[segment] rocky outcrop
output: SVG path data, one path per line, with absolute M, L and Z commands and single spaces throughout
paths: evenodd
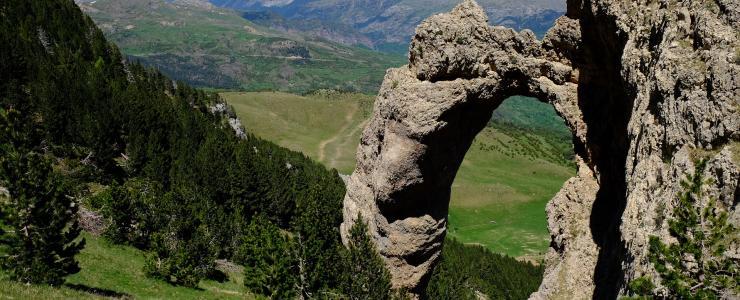
M 221 118 L 231 127 L 237 137 L 241 139 L 246 139 L 247 135 L 246 131 L 244 127 L 234 111 L 233 107 L 227 105 L 223 100 L 219 99 L 213 106 L 209 106 L 209 110 L 212 114 Z
M 364 131 L 357 153 L 357 168 L 349 179 L 344 204 L 343 238 L 359 214 L 368 224 L 369 230 L 392 275 L 394 286 L 419 294 L 439 256 L 445 234 L 451 183 L 475 135 L 484 127 L 499 104 L 512 95 L 532 96 L 553 105 L 572 131 L 578 172 L 547 205 L 551 242 L 545 278 L 534 299 L 614 298 L 625 292 L 626 284 L 634 278 L 655 273 L 646 257 L 648 236 L 655 235 L 668 240 L 666 227 L 656 223 L 656 214 L 669 215 L 684 175 L 692 172 L 697 155 L 707 156 L 711 190 L 737 223 L 738 183 L 740 176 L 737 159 L 740 124 L 738 85 L 740 80 L 739 3 L 731 1 L 568 1 L 568 13 L 559 19 L 541 42 L 530 32 L 488 26 L 485 12 L 473 1 L 467 0 L 448 13 L 432 16 L 418 27 L 410 48 L 410 65 L 388 71 L 376 102 L 373 116 Z

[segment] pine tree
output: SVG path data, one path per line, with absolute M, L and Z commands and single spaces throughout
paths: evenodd
M 244 284 L 251 292 L 266 296 L 272 299 L 290 299 L 296 297 L 296 264 L 293 254 L 291 241 L 288 237 L 281 233 L 278 227 L 271 223 L 264 216 L 256 216 L 249 225 L 245 233 L 244 238 L 235 257 L 236 262 L 244 265 Z
M 155 215 L 159 213 L 163 203 L 161 192 L 161 187 L 157 182 L 140 178 L 131 178 L 122 185 L 118 185 L 115 181 L 104 191 L 90 198 L 93 208 L 98 208 L 107 220 L 107 226 L 102 234 L 106 239 L 115 244 L 127 244 L 142 249 L 148 248 L 151 236 L 157 229 Z M 167 210 L 161 213 L 168 214 Z
M 453 240 L 447 240 L 444 246 L 441 260 L 434 269 L 433 274 L 427 287 L 425 292 L 428 299 L 476 299 L 472 289 L 468 283 L 471 272 L 466 268 L 464 268 L 465 264 L 462 249 L 464 246 Z M 458 248 L 453 250 L 453 247 Z
M 4 141 L 0 148 L 0 184 L 5 185 L 9 192 L 9 200 L 0 204 L 3 218 L 2 223 L 8 230 L 2 234 L 0 241 L 2 255 L 0 261 L 12 279 L 27 283 L 42 283 L 54 285 L 63 284 L 65 276 L 79 272 L 80 268 L 74 257 L 84 246 L 84 240 L 76 241 L 81 230 L 76 219 L 77 207 L 71 198 L 66 195 L 67 187 L 58 175 L 54 174 L 49 159 L 35 150 L 39 142 L 32 139 L 38 136 L 31 122 L 22 122 L 20 112 L 13 110 L 5 111 L 0 109 L 0 140 Z
M 110 197 L 107 197 L 108 202 L 104 204 L 103 213 L 109 220 L 108 225 L 102 235 L 109 241 L 116 244 L 125 244 L 129 242 L 133 223 L 133 213 L 132 202 L 128 194 L 125 189 L 114 182 L 109 188 L 110 190 Z
M 658 237 L 652 236 L 649 241 L 649 257 L 670 297 L 685 299 L 717 299 L 721 297 L 721 293 L 729 291 L 740 294 L 740 260 L 724 255 L 730 244 L 738 242 L 738 228 L 728 221 L 728 214 L 713 197 L 706 195 L 704 185 L 709 182 L 704 176 L 706 160 L 697 162 L 694 175 L 689 174 L 681 184 L 684 189 L 678 196 L 678 201 L 673 211 L 673 217 L 669 222 L 669 232 L 677 241 L 668 245 L 662 242 Z M 652 283 L 639 285 L 651 287 Z M 636 287 L 632 292 L 639 293 Z M 635 282 L 630 286 L 638 286 Z
M 147 256 L 144 271 L 147 276 L 163 280 L 175 285 L 193 288 L 197 288 L 201 280 L 214 273 L 215 267 L 215 258 L 204 226 L 186 229 L 192 231 L 189 238 L 180 238 L 164 233 L 156 233 L 153 238 L 153 245 L 154 253 Z
M 359 215 L 357 219 L 350 230 L 350 235 L 346 251 L 343 260 L 345 268 L 344 273 L 345 277 L 341 284 L 341 289 L 344 294 L 351 299 L 358 299 L 380 300 L 391 299 L 391 290 L 390 275 L 367 232 L 367 226 Z
M 194 288 L 215 269 L 216 250 L 213 244 L 213 236 L 208 227 L 197 218 L 193 216 L 188 206 L 202 201 L 195 192 L 185 189 L 179 191 L 167 193 L 160 201 L 160 206 L 158 213 L 164 227 L 154 234 L 152 238 L 152 247 L 153 253 L 148 256 L 144 271 L 148 276 L 164 280 L 173 284 Z
M 299 239 L 299 256 L 301 276 L 300 286 L 304 292 L 302 296 L 307 297 L 313 295 L 322 295 L 325 291 L 335 289 L 341 280 L 342 266 L 337 263 L 341 258 L 340 252 L 343 248 L 338 229 L 342 219 L 341 212 L 341 200 L 344 193 L 344 189 L 338 176 L 335 172 L 332 176 L 314 174 L 313 182 L 306 193 L 296 204 L 297 208 L 297 214 L 293 220 L 292 229 Z

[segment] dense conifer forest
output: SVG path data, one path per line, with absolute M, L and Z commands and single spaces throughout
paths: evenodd
M 223 276 L 215 268 L 215 259 L 227 259 L 245 266 L 245 286 L 253 292 L 277 299 L 297 297 L 371 299 L 389 299 L 390 280 L 361 225 L 356 226 L 348 250 L 341 243 L 338 232 L 344 186 L 336 171 L 328 169 L 302 155 L 251 135 L 236 136 L 225 115 L 212 108 L 223 103 L 218 95 L 191 88 L 135 62 L 126 62 L 117 47 L 109 43 L 89 18 L 83 15 L 72 0 L 4 0 L 0 6 L 0 186 L 7 189 L 8 199 L 0 202 L 0 272 L 19 282 L 57 285 L 64 282 L 64 277 L 80 270 L 73 256 L 83 248 L 77 217 L 79 207 L 102 214 L 107 223 L 102 236 L 113 243 L 133 246 L 148 252 L 144 274 L 175 284 L 194 288 L 201 279 Z M 446 292 L 453 284 L 458 288 L 472 287 L 497 299 L 524 299 L 539 283 L 542 269 L 476 248 L 452 242 L 446 245 L 443 260 L 430 287 L 432 299 L 457 299 L 459 295 Z M 366 285 L 352 284 L 366 274 Z M 468 283 L 459 287 L 455 281 L 464 280 Z
M 426 290 L 429 299 L 479 299 L 480 294 L 486 295 L 491 299 L 527 299 L 531 293 L 537 289 L 542 279 L 543 267 L 520 262 L 514 258 L 493 253 L 481 246 L 475 245 L 465 245 L 453 239 L 447 239 L 443 248 L 442 259 L 435 269 L 430 283 Z

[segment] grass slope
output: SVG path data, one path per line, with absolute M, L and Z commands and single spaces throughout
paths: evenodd
M 568 178 L 574 175 L 572 168 L 546 160 L 525 155 L 521 151 L 511 154 L 506 151 L 514 147 L 515 143 L 520 141 L 521 137 L 507 135 L 504 131 L 489 127 L 480 132 L 467 154 L 453 183 L 449 216 L 449 234 L 463 242 L 481 244 L 495 252 L 504 253 L 514 256 L 529 256 L 538 257 L 547 249 L 549 241 L 545 210 L 546 204 Z M 491 148 L 498 143 L 502 148 Z
M 0 299 L 106 299 L 106 297 L 74 289 L 68 286 L 58 287 L 53 287 L 46 285 L 27 285 L 10 280 L 3 276 L 0 276 Z
M 344 174 L 350 174 L 354 168 L 356 149 L 364 122 L 371 116 L 373 97 L 360 94 L 330 94 L 302 96 L 278 92 L 264 92 L 246 93 L 222 93 L 228 103 L 233 106 L 242 123 L 248 131 L 292 150 L 299 151 Z
M 529 129 L 513 130 L 507 126 L 489 126 L 479 134 L 465 158 L 454 182 L 450 210 L 450 235 L 465 243 L 481 244 L 495 252 L 518 256 L 540 257 L 547 248 L 549 237 L 546 227 L 545 205 L 568 178 L 574 175 L 574 169 L 565 161 L 555 157 L 562 152 L 553 142 L 553 133 L 533 134 L 539 126 L 558 128 L 551 121 L 559 119 L 549 106 L 535 103 L 530 99 L 509 99 L 498 110 L 515 111 L 522 109 L 539 116 L 533 119 L 520 115 L 506 114 L 498 118 L 506 123 Z M 354 168 L 356 150 L 362 128 L 372 112 L 372 98 L 364 95 L 348 94 L 299 96 L 283 93 L 264 92 L 260 93 L 222 93 L 223 97 L 231 104 L 249 131 L 291 149 L 301 152 L 345 174 L 350 174 Z
M 247 299 L 253 298 L 242 285 L 242 275 L 235 273 L 227 274 L 231 280 L 221 283 L 208 280 L 202 281 L 198 289 L 194 289 L 175 286 L 159 280 L 147 278 L 142 271 L 144 264 L 144 252 L 131 247 L 111 245 L 100 238 L 83 232 L 86 243 L 84 250 L 77 256 L 81 269 L 79 273 L 68 277 L 65 285 L 60 287 L 25 285 L 11 281 L 4 277 L 0 277 L 0 299 L 97 299 L 111 297 L 117 298 L 126 297 L 137 299 Z

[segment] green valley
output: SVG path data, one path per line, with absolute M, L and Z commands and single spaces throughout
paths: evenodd
M 109 39 L 115 42 L 129 58 L 157 68 L 170 77 L 201 87 L 249 90 L 279 90 L 295 92 L 306 92 L 321 88 L 327 88 L 370 93 L 376 92 L 387 68 L 404 64 L 404 56 L 386 54 L 359 47 L 348 46 L 320 38 L 282 32 L 265 28 L 248 21 L 233 11 L 214 7 L 206 2 L 194 1 L 137 0 L 125 1 L 106 0 L 92 1 L 78 1 L 82 9 L 93 18 Z
M 219 6 L 250 12 L 262 12 L 259 22 L 267 26 L 279 29 L 304 30 L 310 31 L 314 28 L 329 27 L 329 37 L 338 35 L 345 41 L 359 42 L 372 45 L 385 51 L 395 51 L 403 54 L 407 52 L 409 42 L 417 25 L 426 18 L 432 15 L 450 10 L 461 1 L 455 0 L 387 0 L 365 1 L 326 0 L 276 1 L 270 0 L 209 0 L 209 2 Z M 477 1 L 487 11 L 491 24 L 508 26 L 517 30 L 530 29 L 541 37 L 544 33 L 565 10 L 564 1 L 550 0 L 531 0 L 525 1 L 503 0 L 482 0 Z M 357 39 L 358 35 L 364 35 L 368 40 Z M 264 14 L 265 12 L 280 17 L 276 18 Z M 307 20 L 311 21 L 309 26 L 303 25 Z M 290 26 L 292 22 L 300 26 Z
M 449 234 L 462 242 L 483 245 L 495 252 L 505 253 L 514 256 L 541 257 L 548 245 L 549 238 L 544 208 L 547 202 L 560 188 L 565 180 L 574 175 L 574 169 L 567 159 L 567 152 L 572 152 L 567 129 L 551 107 L 528 98 L 515 97 L 506 101 L 497 111 L 525 111 L 531 114 L 516 115 L 508 113 L 495 115 L 490 126 L 480 132 L 467 154 L 454 182 L 450 207 Z M 372 97 L 356 94 L 332 93 L 320 93 L 302 96 L 276 92 L 244 93 L 246 92 L 221 93 L 250 132 L 290 149 L 301 152 L 344 174 L 350 174 L 354 168 L 354 156 L 364 123 L 372 112 Z
M 375 92 L 387 68 L 404 64 L 403 56 L 386 54 L 359 47 L 348 46 L 310 35 L 267 28 L 247 20 L 237 12 L 216 7 L 205 1 L 114 1 L 110 0 L 78 1 L 83 10 L 91 16 L 108 37 L 118 44 L 129 58 L 156 67 L 169 76 L 198 86 L 263 92 L 237 92 L 224 94 L 249 132 L 306 155 L 343 174 L 350 174 L 354 168 L 356 147 L 365 121 L 371 116 L 373 97 L 361 94 L 326 92 L 330 90 L 356 91 L 367 95 Z M 545 251 L 549 239 L 546 228 L 544 205 L 574 171 L 568 157 L 572 153 L 568 131 L 551 108 L 540 103 L 514 97 L 496 111 L 490 127 L 480 133 L 467 156 L 454 183 L 450 216 L 450 234 L 464 242 L 482 244 L 494 251 L 517 256 L 538 255 Z M 416 19 L 420 20 L 431 12 L 419 10 Z M 267 90 L 275 90 L 310 95 L 304 96 Z

